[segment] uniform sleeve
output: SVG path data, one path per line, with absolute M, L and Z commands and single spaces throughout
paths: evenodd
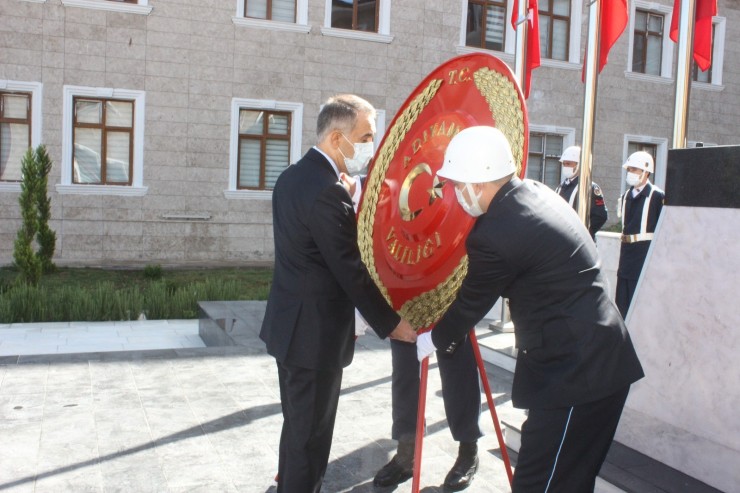
M 469 264 L 467 273 L 454 301 L 435 327 L 432 333 L 432 338 L 436 348 L 449 353 L 453 352 L 469 331 L 489 312 L 504 290 L 515 278 L 514 267 L 493 249 L 484 238 L 470 235 L 468 239 L 467 247 Z
M 591 193 L 592 200 L 590 214 L 589 228 L 592 238 L 601 229 L 608 219 L 608 214 L 603 193 L 598 185 L 594 184 L 592 186 L 592 195 Z
M 665 193 L 661 191 L 660 192 L 656 191 L 652 195 L 650 204 L 649 205 L 651 209 L 649 212 L 649 231 L 655 231 L 664 203 Z
M 337 184 L 329 187 L 319 195 L 310 212 L 308 225 L 312 236 L 325 262 L 335 278 L 358 310 L 380 337 L 384 338 L 392 332 L 400 321 L 400 317 L 389 305 L 371 278 L 361 258 L 357 241 L 356 219 L 349 194 L 342 186 Z

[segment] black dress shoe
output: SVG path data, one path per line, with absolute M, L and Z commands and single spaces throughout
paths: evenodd
M 385 487 L 394 486 L 406 481 L 413 476 L 413 465 L 405 467 L 397 461 L 397 457 L 395 455 L 391 460 L 391 461 L 381 468 L 375 476 L 373 482 L 374 486 L 379 487 Z
M 473 480 L 478 467 L 479 462 L 477 454 L 477 444 L 473 443 L 461 443 L 457 459 L 454 465 L 445 478 L 444 487 L 445 491 L 460 491 L 469 487 Z

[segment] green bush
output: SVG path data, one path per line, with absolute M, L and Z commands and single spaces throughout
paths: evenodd
M 0 300 L 0 323 L 63 321 L 108 321 L 137 319 L 142 312 L 149 319 L 189 319 L 196 318 L 198 314 L 197 301 L 209 301 L 245 299 L 243 286 L 236 280 L 221 281 L 217 279 L 208 279 L 198 282 L 193 282 L 177 287 L 165 281 L 154 281 L 149 283 L 142 289 L 131 287 L 117 289 L 112 282 L 101 282 L 89 287 L 62 286 L 55 289 L 23 283 L 17 284 L 7 289 Z
M 56 234 L 49 226 L 49 221 L 51 217 L 51 200 L 48 194 L 48 176 L 51 170 L 52 162 L 48 154 L 44 145 L 39 145 L 35 152 L 36 181 L 35 200 L 37 211 L 38 223 L 37 240 L 39 248 L 36 254 L 40 262 L 43 273 L 55 272 L 56 267 L 52 260 L 55 251 L 56 241 Z
M 145 279 L 157 280 L 162 278 L 163 272 L 161 265 L 156 264 L 154 265 L 149 265 L 145 266 L 143 273 Z
M 42 263 L 34 251 L 33 243 L 39 228 L 39 223 L 36 200 L 36 196 L 38 185 L 38 176 L 36 172 L 35 155 L 34 151 L 29 148 L 23 158 L 21 167 L 22 177 L 19 199 L 22 220 L 22 224 L 18 231 L 14 245 L 14 262 L 20 273 L 19 279 L 27 284 L 36 285 L 41 277 L 42 269 Z

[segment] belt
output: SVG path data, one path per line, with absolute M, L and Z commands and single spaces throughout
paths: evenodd
M 653 239 L 655 233 L 643 233 L 645 234 L 640 234 L 624 235 L 624 233 L 621 237 L 621 243 L 633 243 L 643 241 L 649 241 Z

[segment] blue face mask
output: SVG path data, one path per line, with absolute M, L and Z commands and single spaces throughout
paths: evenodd
M 353 145 L 354 153 L 352 157 L 346 157 L 340 148 L 339 150 L 343 157 L 348 174 L 353 175 L 359 173 L 367 165 L 373 154 L 374 149 L 373 142 L 359 143 L 352 143 L 343 133 L 342 135 L 349 143 Z

